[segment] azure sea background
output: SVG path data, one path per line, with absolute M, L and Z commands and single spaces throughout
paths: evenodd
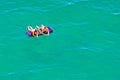
M 0 39 L 0 80 L 120 80 L 120 0 L 0 0 L 0 34 L 1 32 Z M 25 33 L 27 29 L 27 26 L 31 25 L 31 26 L 35 27 L 36 25 L 40 25 L 43 24 L 47 26 L 51 26 L 55 31 L 47 37 L 45 36 L 41 36 L 37 38 L 32 38 L 28 37 Z

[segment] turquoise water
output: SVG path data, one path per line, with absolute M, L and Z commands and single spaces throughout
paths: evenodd
M 0 39 L 0 80 L 120 80 L 120 0 L 81 0 L 28 0 L 24 1 L 20 0 L 0 0 L 0 27 L 1 25 L 0 34 L 1 32 Z M 54 32 L 49 37 L 43 36 L 36 38 L 30 38 L 25 34 L 26 30 L 26 27 L 30 25 L 34 27 L 41 24 L 48 26 L 52 26 Z

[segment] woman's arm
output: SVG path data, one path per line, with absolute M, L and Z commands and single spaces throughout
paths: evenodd
M 47 27 L 47 34 L 42 32 L 43 35 L 45 36 L 49 36 L 49 29 Z
M 45 34 L 46 33 L 42 33 L 42 35 L 47 36 L 49 36 L 49 33 Z

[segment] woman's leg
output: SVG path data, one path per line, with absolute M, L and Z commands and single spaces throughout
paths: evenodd
M 34 29 L 30 26 L 28 26 L 28 30 L 31 31 L 35 31 L 35 29 Z
M 30 29 L 33 30 L 32 26 L 29 26 Z
M 27 27 L 30 32 L 31 30 L 30 26 L 29 25 L 28 27 Z
M 39 29 L 40 29 L 40 27 L 36 25 L 36 28 Z

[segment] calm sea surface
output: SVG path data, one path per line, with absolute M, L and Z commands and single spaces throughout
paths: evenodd
M 0 34 L 1 32 L 0 39 L 0 80 L 120 80 L 120 0 L 0 0 Z M 51 26 L 55 31 L 47 37 L 45 36 L 41 36 L 37 38 L 32 38 L 28 37 L 25 33 L 27 29 L 27 26 L 31 25 L 31 26 L 35 27 L 36 25 L 40 25 L 43 24 L 47 26 Z

